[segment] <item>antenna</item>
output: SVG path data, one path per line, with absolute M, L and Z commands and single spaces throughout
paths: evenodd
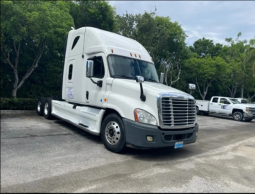
M 74 27 L 71 27 L 72 30 L 75 30 Z

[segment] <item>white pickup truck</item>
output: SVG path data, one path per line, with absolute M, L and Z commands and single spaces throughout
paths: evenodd
M 213 96 L 210 101 L 202 100 L 196 100 L 196 108 L 197 114 L 201 111 L 204 115 L 208 115 L 209 113 L 232 116 L 235 120 L 240 121 L 244 120 L 246 121 L 250 121 L 255 118 L 255 105 L 249 104 L 241 104 L 237 99 L 228 97 L 217 96 Z

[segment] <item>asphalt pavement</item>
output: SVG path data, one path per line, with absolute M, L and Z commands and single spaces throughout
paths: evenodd
M 226 118 L 198 115 L 198 121 L 200 127 L 196 143 L 185 145 L 180 149 L 167 148 L 151 150 L 140 150 L 129 148 L 122 154 L 117 154 L 107 151 L 101 141 L 100 137 L 92 135 L 61 120 L 47 120 L 42 117 L 37 116 L 35 112 L 23 112 L 18 113 L 10 112 L 1 114 L 1 193 L 46 192 L 64 192 L 68 193 L 93 192 L 101 193 L 108 192 L 120 193 L 127 192 L 168 192 L 246 192 L 255 193 L 255 120 L 248 122 L 239 122 Z

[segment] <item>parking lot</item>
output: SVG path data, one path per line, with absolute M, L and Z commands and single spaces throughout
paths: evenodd
M 198 115 L 199 129 L 197 143 L 186 145 L 180 149 L 169 148 L 150 150 L 140 150 L 128 148 L 124 154 L 116 154 L 106 150 L 99 137 L 91 135 L 61 120 L 47 120 L 42 117 L 37 116 L 35 112 L 22 113 L 16 114 L 10 112 L 1 114 L 1 192 L 83 192 L 190 192 L 255 192 L 255 119 L 251 122 L 238 122 L 228 118 Z

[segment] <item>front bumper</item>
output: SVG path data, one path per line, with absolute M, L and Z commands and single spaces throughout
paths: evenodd
M 255 113 L 251 112 L 245 112 L 244 114 L 244 118 L 248 118 L 247 119 L 251 118 L 255 119 Z
M 126 144 L 129 146 L 139 148 L 151 148 L 170 147 L 174 146 L 176 142 L 183 141 L 183 145 L 193 143 L 197 140 L 197 134 L 199 127 L 197 123 L 195 127 L 186 129 L 168 130 L 161 130 L 156 126 L 140 123 L 126 119 L 123 119 L 124 124 L 125 128 L 126 138 Z M 153 137 L 153 141 L 151 142 L 147 141 L 147 136 L 151 136 Z

